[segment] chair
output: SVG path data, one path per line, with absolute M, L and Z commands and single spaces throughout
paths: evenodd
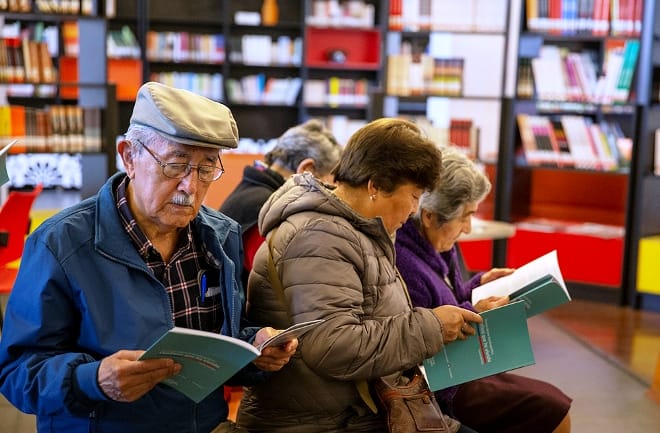
M 29 232 L 30 228 L 30 213 L 33 203 L 44 187 L 39 183 L 33 190 L 25 192 L 21 191 L 11 191 L 6 201 L 0 210 L 0 255 L 0 296 L 4 295 L 8 295 L 11 291 L 17 272 L 16 268 L 8 265 L 13 262 L 21 258 L 23 251 L 26 236 Z M 2 305 L 0 302 L 0 329 L 2 329 L 3 323 L 3 316 Z

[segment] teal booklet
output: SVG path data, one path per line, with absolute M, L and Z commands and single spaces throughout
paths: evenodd
M 520 300 L 525 302 L 528 318 L 571 300 L 570 295 L 566 287 L 559 265 L 557 257 L 557 251 L 554 250 L 518 268 L 511 274 L 497 279 L 476 288 L 472 291 L 472 304 L 474 305 L 480 300 L 492 296 L 509 296 L 511 301 Z
M 178 327 L 172 328 L 164 334 L 142 355 L 141 359 L 170 358 L 183 366 L 180 373 L 163 381 L 164 384 L 168 385 L 184 394 L 197 403 L 202 400 L 250 362 L 257 358 L 265 347 L 283 345 L 288 341 L 298 337 L 324 320 L 315 320 L 294 325 L 261 344 L 258 348 L 249 343 L 239 339 L 215 333 Z
M 448 344 L 438 353 L 423 363 L 430 389 L 435 391 L 491 375 L 534 364 L 535 362 L 527 324 L 527 315 L 523 302 L 512 302 L 506 305 L 486 311 L 480 314 L 483 319 L 483 323 L 474 325 L 478 334 L 469 337 L 465 340 L 457 340 Z

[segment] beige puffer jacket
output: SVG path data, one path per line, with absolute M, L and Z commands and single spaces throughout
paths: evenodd
M 321 318 L 327 321 L 300 338 L 299 350 L 289 364 L 263 384 L 246 391 L 239 411 L 239 424 L 252 432 L 381 432 L 386 430 L 379 417 L 370 411 L 357 392 L 356 381 L 397 374 L 438 352 L 442 346 L 441 325 L 430 309 L 411 309 L 401 278 L 396 271 L 393 244 L 380 219 L 366 219 L 361 217 L 308 174 L 294 176 L 270 198 L 261 211 L 259 225 L 261 232 L 272 234 L 271 230 L 279 226 L 273 241 L 273 260 L 283 285 L 287 306 L 281 304 L 282 295 L 271 288 L 268 275 L 268 244 L 264 243 L 257 253 L 248 286 L 247 316 L 259 325 L 283 328 L 295 323 Z

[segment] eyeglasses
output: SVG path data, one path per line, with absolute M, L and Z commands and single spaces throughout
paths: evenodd
M 220 166 L 202 165 L 194 165 L 187 163 L 164 163 L 147 147 L 140 140 L 136 140 L 154 159 L 161 167 L 163 175 L 169 178 L 180 179 L 189 175 L 193 169 L 197 169 L 198 177 L 201 182 L 212 182 L 220 178 L 225 171 L 221 159 L 218 159 Z

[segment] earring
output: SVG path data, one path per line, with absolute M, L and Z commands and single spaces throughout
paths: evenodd
M 376 197 L 375 193 L 374 195 L 373 193 L 371 196 L 370 194 L 370 199 L 371 201 L 375 201 Z

